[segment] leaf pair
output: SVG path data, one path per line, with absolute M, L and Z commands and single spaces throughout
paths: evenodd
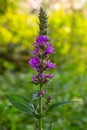
M 7 97 L 12 104 L 17 108 L 20 110 L 33 115 L 34 117 L 39 118 L 38 112 L 37 111 L 34 107 L 34 106 L 30 100 L 28 99 L 29 98 L 24 95 L 14 94 L 10 94 L 8 95 L 7 96 Z M 44 115 L 45 116 L 53 112 L 53 111 L 61 106 L 66 105 L 64 104 L 69 104 L 74 102 L 76 101 L 67 101 L 63 102 L 56 102 L 54 103 L 50 106 L 49 107 L 46 111 Z

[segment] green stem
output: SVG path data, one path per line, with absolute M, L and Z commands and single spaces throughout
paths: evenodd
M 40 115 L 39 120 L 39 130 L 42 130 L 42 116 L 41 118 L 42 112 L 42 98 L 40 96 L 39 101 L 39 117 Z M 42 84 L 40 84 L 40 91 L 42 87 Z
M 42 120 L 41 116 L 42 112 L 42 100 L 40 96 L 39 103 L 39 116 L 40 114 L 39 123 L 39 130 L 42 130 Z

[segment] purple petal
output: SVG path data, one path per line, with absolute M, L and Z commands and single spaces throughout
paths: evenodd
M 29 63 L 31 67 L 35 70 L 36 70 L 36 68 L 40 63 L 40 59 L 37 57 L 33 57 L 35 58 L 30 59 Z
M 47 68 L 55 68 L 57 66 L 49 60 L 47 62 Z
M 49 78 L 53 78 L 53 74 L 49 74 L 48 76 Z
M 53 44 L 49 44 L 47 48 L 46 49 L 45 54 L 47 55 L 48 54 L 52 54 L 54 49 L 52 45 Z
M 39 97 L 45 94 L 46 94 L 46 90 L 41 90 L 39 91 L 37 96 L 39 96 Z
M 39 46 L 35 46 L 36 50 L 33 51 L 33 54 L 37 54 L 35 55 L 39 54 L 39 50 L 40 50 Z
M 46 76 L 45 74 L 41 73 L 40 72 L 40 76 L 43 78 L 47 77 Z
M 34 75 L 32 78 L 32 80 L 34 83 L 37 79 L 38 78 Z
M 42 35 L 38 36 L 36 40 L 36 44 L 41 45 L 42 44 L 46 44 L 46 41 L 47 43 L 49 39 L 48 36 L 45 36 Z

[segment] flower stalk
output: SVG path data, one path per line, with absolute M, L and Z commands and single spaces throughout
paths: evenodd
M 39 97 L 39 108 L 38 112 L 39 118 L 39 130 L 42 130 L 42 116 L 45 110 L 42 109 L 45 108 L 42 104 L 42 100 L 45 94 L 46 94 L 46 89 L 45 91 L 43 87 L 47 85 L 46 84 L 50 81 L 49 80 L 53 78 L 53 74 L 52 73 L 48 74 L 44 73 L 48 70 L 56 67 L 56 65 L 50 61 L 52 60 L 49 59 L 49 55 L 52 54 L 53 54 L 54 49 L 52 44 L 49 42 L 49 38 L 47 34 L 48 30 L 48 22 L 47 24 L 48 18 L 46 12 L 42 9 L 44 8 L 40 8 L 39 17 L 39 36 L 37 36 L 35 43 L 33 45 L 35 46 L 35 50 L 33 50 L 33 53 L 35 56 L 29 60 L 29 63 L 32 68 L 38 73 L 32 77 L 32 83 L 37 84 L 40 86 L 39 90 L 37 94 L 37 97 Z M 50 100 L 47 99 L 46 102 L 46 108 L 49 104 Z

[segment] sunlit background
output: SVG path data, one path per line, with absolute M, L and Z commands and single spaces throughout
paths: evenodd
M 43 125 L 46 130 L 50 123 L 53 122 L 53 130 L 87 130 L 87 0 L 0 0 L 0 130 L 37 130 L 38 125 L 36 120 L 29 116 L 28 114 L 22 113 L 10 104 L 5 94 L 10 93 L 26 94 L 30 98 L 32 99 L 32 94 L 38 91 L 38 86 L 33 85 L 29 83 L 31 81 L 32 75 L 36 73 L 31 70 L 30 66 L 28 65 L 28 61 L 32 55 L 32 43 L 34 43 L 35 39 L 38 34 L 38 12 L 41 5 L 44 8 L 48 14 L 49 29 L 48 29 L 50 40 L 53 45 L 55 49 L 55 53 L 51 57 L 52 61 L 56 63 L 56 70 L 53 69 L 54 77 L 50 83 L 46 87 L 47 91 L 53 98 L 53 100 L 66 101 L 72 100 L 79 101 L 71 105 L 64 106 L 51 114 L 50 117 L 44 118 L 44 123 Z

